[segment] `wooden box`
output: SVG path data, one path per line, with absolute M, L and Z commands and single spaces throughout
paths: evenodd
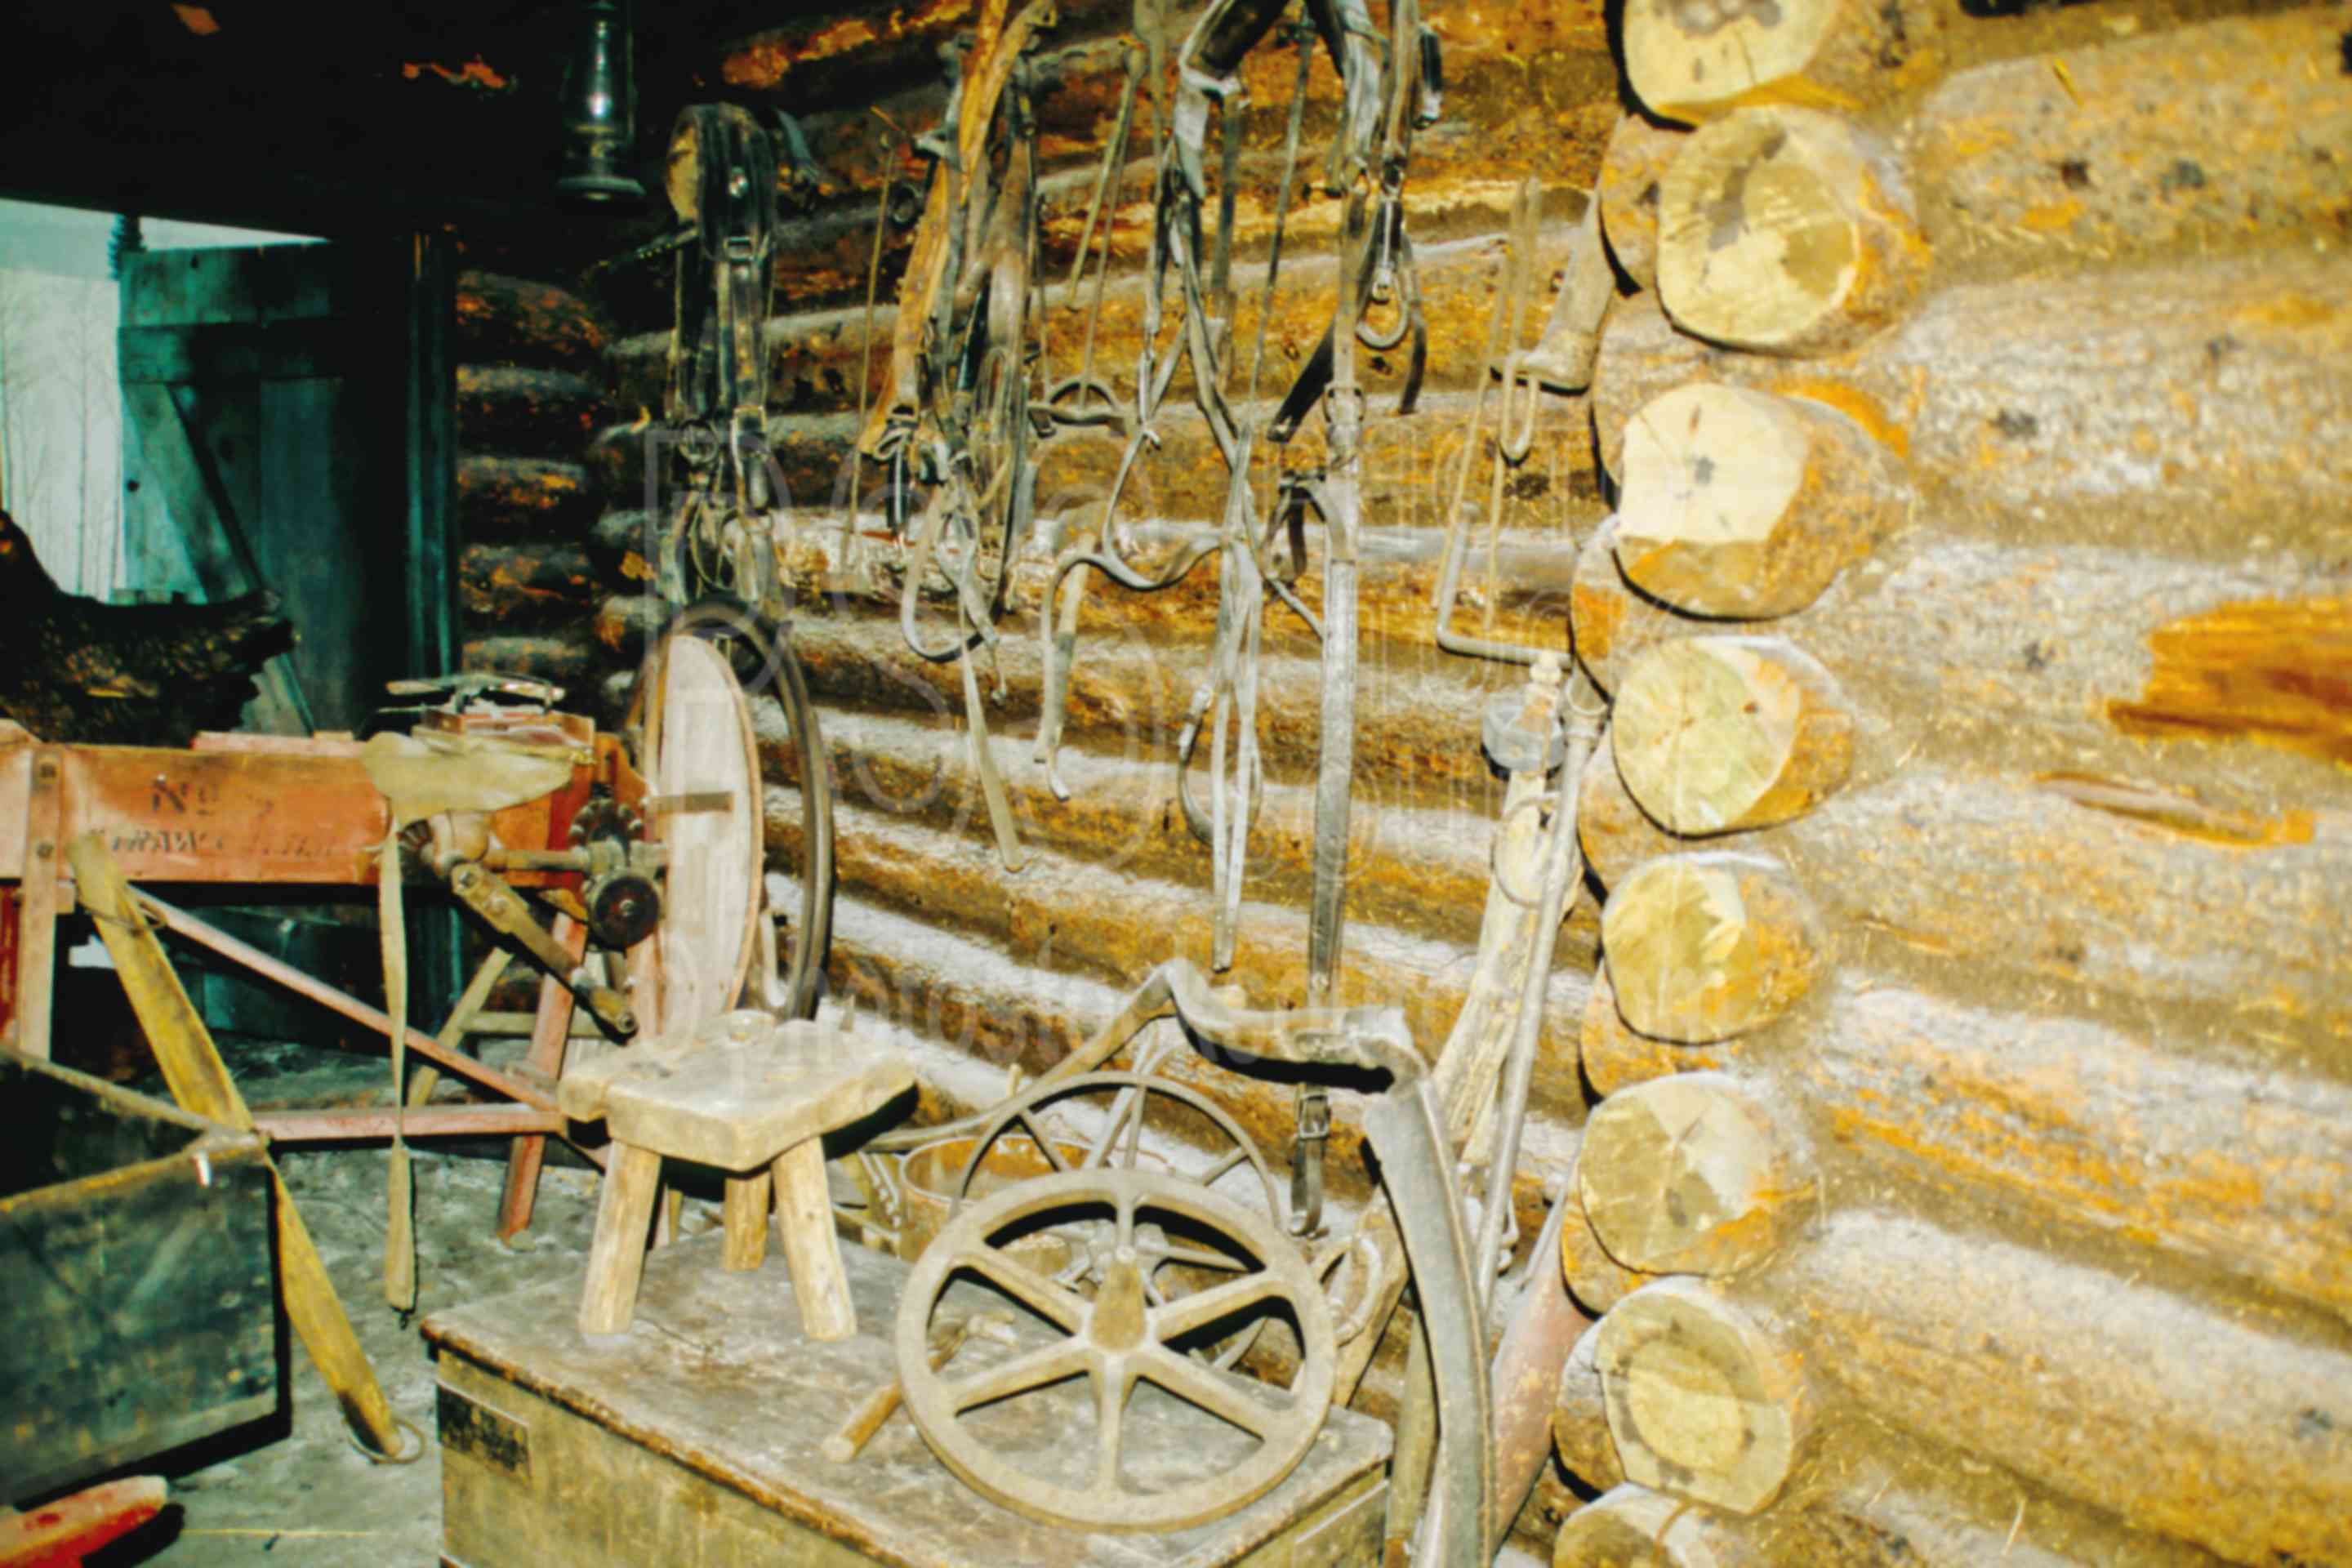
M 941 1568 L 1010 1563 L 1031 1568 L 1317 1568 L 1379 1563 L 1390 1433 L 1381 1422 L 1337 1409 L 1298 1468 L 1268 1494 L 1230 1517 L 1165 1535 L 1092 1533 L 1034 1523 L 980 1497 L 934 1458 L 904 1411 L 893 1415 L 855 1460 L 835 1464 L 820 1449 L 855 1405 L 895 1375 L 887 1340 L 908 1266 L 862 1247 L 843 1249 L 861 1332 L 832 1344 L 803 1339 L 786 1265 L 773 1255 L 761 1270 L 724 1272 L 719 1237 L 662 1247 L 648 1258 L 635 1323 L 625 1334 L 585 1341 L 574 1327 L 581 1281 L 577 1270 L 510 1295 L 434 1315 L 423 1327 L 438 1355 L 445 1568 L 750 1568 L 777 1563 Z M 1213 1428 L 1215 1420 L 1171 1399 L 1174 1413 Z
M 0 1142 L 0 1503 L 21 1500 L 273 1413 L 279 1397 L 269 1180 L 261 1139 L 201 1120 L 164 1103 L 12 1051 L 0 1050 L 0 1098 L 10 1124 Z

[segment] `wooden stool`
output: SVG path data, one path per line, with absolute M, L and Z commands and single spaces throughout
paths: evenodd
M 664 1157 L 710 1165 L 727 1173 L 725 1268 L 756 1269 L 764 1259 L 772 1184 L 803 1331 L 812 1339 L 835 1342 L 856 1334 L 856 1321 L 845 1281 L 824 1175 L 821 1135 L 872 1112 L 913 1083 L 910 1069 L 845 1032 L 748 1010 L 721 1015 L 652 1046 L 615 1051 L 567 1073 L 558 1089 L 559 1106 L 576 1121 L 605 1120 L 612 1140 L 578 1322 L 583 1334 L 625 1331 L 632 1322 Z

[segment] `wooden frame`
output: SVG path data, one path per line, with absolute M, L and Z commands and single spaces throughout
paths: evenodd
M 62 847 L 84 834 L 97 833 L 130 883 L 368 888 L 375 882 L 388 811 L 351 737 L 291 738 L 206 732 L 189 749 L 39 744 L 12 726 L 0 729 L 0 881 L 17 884 L 1 910 L 0 954 L 13 953 L 13 986 L 0 986 L 0 1035 L 30 1058 L 48 1057 L 58 919 L 75 909 L 74 885 Z M 512 1136 L 516 1141 L 500 1232 L 509 1236 L 527 1226 L 546 1136 L 571 1137 L 552 1093 L 564 1064 L 574 1016 L 572 994 L 551 978 L 543 983 L 525 1066 L 503 1072 L 455 1048 L 479 1006 L 463 1007 L 440 1039 L 410 1027 L 405 1045 L 432 1064 L 512 1100 L 511 1105 L 409 1107 L 398 1113 L 406 1136 Z M 645 791 L 616 742 L 574 716 L 548 714 L 543 726 L 594 752 L 564 791 L 493 814 L 490 829 L 503 844 L 536 847 L 560 841 L 572 814 L 599 779 L 634 803 Z M 388 1037 L 392 1023 L 383 1012 L 260 952 L 141 888 L 134 899 L 150 920 L 221 957 Z M 338 1141 L 392 1137 L 396 1111 L 390 1108 L 264 1114 L 256 1124 L 278 1141 Z M 562 888 L 570 873 L 525 869 L 503 874 L 518 887 Z M 586 933 L 566 917 L 558 923 L 557 939 L 577 952 Z M 603 1149 L 573 1144 L 601 1166 Z

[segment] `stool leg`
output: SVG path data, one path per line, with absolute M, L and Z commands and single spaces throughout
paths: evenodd
M 640 1283 L 655 1199 L 660 1182 L 661 1156 L 651 1150 L 614 1142 L 602 1188 L 579 1319 L 579 1329 L 585 1334 L 619 1333 L 630 1326 Z
M 838 1341 L 856 1333 L 856 1319 L 840 1258 L 824 1174 L 821 1139 L 812 1138 L 781 1154 L 772 1166 L 780 1229 L 804 1332 L 814 1341 Z
M 746 1271 L 760 1268 L 766 1256 L 772 1181 L 771 1170 L 762 1169 L 751 1175 L 727 1177 L 724 1204 L 725 1240 L 724 1267 L 730 1271 Z

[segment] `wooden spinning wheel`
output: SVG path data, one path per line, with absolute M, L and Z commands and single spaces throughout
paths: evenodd
M 697 637 L 672 635 L 659 645 L 648 671 L 646 773 L 651 784 L 667 861 L 664 916 L 656 934 L 660 1028 L 691 1025 L 731 1009 L 740 995 L 752 961 L 762 881 L 761 784 L 749 707 L 725 654 Z
M 660 1009 L 655 1028 L 687 1026 L 744 1004 L 761 1005 L 784 1018 L 812 1016 L 829 932 L 834 875 L 830 767 L 805 676 L 785 634 L 732 601 L 712 598 L 681 610 L 649 658 L 639 684 L 645 773 L 650 782 L 657 835 L 667 849 L 664 920 L 652 947 Z M 800 810 L 797 854 L 787 867 L 793 891 L 774 910 L 768 908 L 764 784 L 750 695 L 773 700 L 782 714 L 782 738 Z M 637 993 L 646 994 L 642 958 Z
M 901 1302 L 894 1347 L 906 1405 L 929 1445 L 951 1471 L 984 1495 L 1031 1519 L 1098 1531 L 1171 1531 L 1232 1513 L 1273 1488 L 1301 1460 L 1320 1429 L 1335 1386 L 1335 1344 L 1328 1310 L 1313 1271 L 1275 1225 L 1188 1182 L 1137 1170 L 1095 1169 L 1057 1173 L 1021 1184 L 960 1212 L 917 1263 Z M 928 1355 L 935 1316 L 951 1282 L 974 1277 L 1041 1317 L 1055 1331 L 1050 1342 L 960 1372 L 952 1361 L 934 1371 Z M 1038 1226 L 1073 1213 L 1107 1216 L 1115 1241 L 1103 1281 L 1091 1301 L 1013 1256 L 1008 1247 Z M 1219 1369 L 1187 1352 L 1192 1342 L 1219 1337 L 1248 1315 L 1286 1311 L 1297 1325 L 1305 1355 L 1287 1390 Z M 1138 1236 L 1154 1223 L 1247 1261 L 1238 1277 L 1160 1305 L 1149 1299 Z M 992 1411 L 1026 1399 L 1076 1405 L 1064 1384 L 1083 1377 L 1093 1422 L 1055 1415 L 1056 1446 L 1044 1453 L 1009 1448 L 985 1429 Z M 1146 1385 L 1209 1414 L 1228 1430 L 1189 1431 L 1175 1459 L 1155 1451 L 1149 1479 L 1138 1475 Z

